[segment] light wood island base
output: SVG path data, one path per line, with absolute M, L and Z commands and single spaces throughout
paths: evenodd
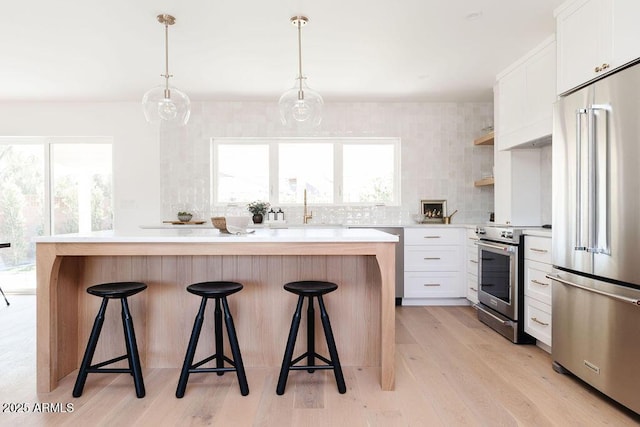
M 37 246 L 37 387 L 39 392 L 49 392 L 57 387 L 58 381 L 78 368 L 101 299 L 86 294 L 87 286 L 113 281 L 140 281 L 148 284 L 148 290 L 129 298 L 143 368 L 180 368 L 200 299 L 186 292 L 185 287 L 192 283 L 210 280 L 231 280 L 243 283 L 245 289 L 229 298 L 244 362 L 246 367 L 280 367 L 296 298 L 281 287 L 288 281 L 311 279 L 334 281 L 340 288 L 325 299 L 334 330 L 341 362 L 344 366 L 380 367 L 380 385 L 383 390 L 394 390 L 395 312 L 395 242 L 294 242 L 284 243 L 192 242 L 137 243 L 123 242 L 38 242 Z M 118 304 L 110 304 L 94 362 L 124 354 L 124 341 Z M 213 354 L 213 312 L 208 310 L 196 358 Z M 326 354 L 323 334 L 318 332 L 317 347 Z M 305 351 L 303 342 L 296 353 Z

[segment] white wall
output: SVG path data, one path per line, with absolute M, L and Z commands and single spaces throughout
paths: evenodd
M 204 219 L 226 208 L 210 206 L 209 196 L 209 142 L 211 137 L 297 136 L 295 132 L 284 130 L 279 120 L 276 101 L 270 102 L 216 102 L 194 103 L 190 122 L 186 127 L 161 129 L 145 123 L 139 103 L 0 103 L 0 136 L 109 136 L 114 138 L 114 166 L 115 226 L 117 230 L 135 229 L 141 224 L 158 224 L 164 219 L 173 219 L 177 209 L 193 209 Z M 449 212 L 459 208 L 454 223 L 486 222 L 493 207 L 493 187 L 474 188 L 473 181 L 492 169 L 492 147 L 473 147 L 472 140 L 481 134 L 481 129 L 493 123 L 493 106 L 489 103 L 326 103 L 322 127 L 313 135 L 324 136 L 371 136 L 400 137 L 402 141 L 402 207 L 347 209 L 340 221 L 347 223 L 367 221 L 379 223 L 404 223 L 410 221 L 410 215 L 418 212 L 420 199 L 447 199 Z M 317 220 L 333 221 L 331 210 L 313 209 Z M 301 208 L 290 208 L 289 220 L 296 220 L 301 214 Z
M 482 174 L 491 173 L 493 162 L 493 147 L 475 147 L 472 140 L 482 134 L 481 129 L 493 123 L 493 105 L 489 103 L 333 103 L 326 102 L 321 127 L 309 135 L 348 137 L 400 137 L 402 142 L 402 206 L 379 208 L 374 207 L 339 209 L 313 207 L 315 221 L 351 223 L 366 222 L 394 224 L 411 222 L 411 214 L 419 213 L 420 199 L 447 199 L 449 212 L 460 209 L 454 218 L 455 223 L 487 222 L 493 207 L 493 187 L 475 188 L 473 184 Z M 279 120 L 276 101 L 270 102 L 210 102 L 194 104 L 190 121 L 186 128 L 170 130 L 161 134 L 161 169 L 163 218 L 172 219 L 178 210 L 189 209 L 206 219 L 212 214 L 225 214 L 226 208 L 210 206 L 209 177 L 209 150 L 211 137 L 259 137 L 297 136 L 301 134 L 284 129 Z M 289 220 L 301 222 L 301 208 L 288 207 Z
M 0 136 L 105 136 L 113 138 L 114 188 L 114 227 L 119 230 L 136 229 L 139 224 L 159 222 L 161 218 L 160 213 L 160 171 L 158 129 L 146 124 L 139 103 L 0 103 Z

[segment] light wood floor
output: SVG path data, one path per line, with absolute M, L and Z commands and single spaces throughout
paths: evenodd
M 176 399 L 174 395 L 179 373 L 177 369 L 145 369 L 144 376 L 147 394 L 144 399 L 136 399 L 131 378 L 128 374 L 90 374 L 82 397 L 77 399 L 70 397 L 76 373 L 62 379 L 59 389 L 47 394 L 37 394 L 35 383 L 35 297 L 11 295 L 11 307 L 0 306 L 0 426 L 60 425 L 123 426 L 188 426 L 192 425 L 243 426 L 521 426 L 585 426 L 604 425 L 617 426 L 640 425 L 640 416 L 629 412 L 572 377 L 558 374 L 551 370 L 551 356 L 534 346 L 515 346 L 478 322 L 474 310 L 468 307 L 398 307 L 397 314 L 396 392 L 380 391 L 378 371 L 372 368 L 344 367 L 348 391 L 343 395 L 338 394 L 331 371 L 321 371 L 311 374 L 301 371 L 291 373 L 285 395 L 277 396 L 275 392 L 278 370 L 251 368 L 247 373 L 251 392 L 247 397 L 241 397 L 234 373 L 220 377 L 210 374 L 192 375 L 184 399 Z M 33 413 L 37 403 L 72 404 L 74 412 L 58 413 Z M 11 403 L 25 403 L 30 412 L 17 414 L 9 411 Z M 335 324 L 335 333 L 348 326 Z

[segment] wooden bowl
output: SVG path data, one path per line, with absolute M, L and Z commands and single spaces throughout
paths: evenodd
M 211 220 L 214 227 L 218 229 L 222 233 L 229 233 L 226 227 L 226 218 L 224 217 L 211 217 Z

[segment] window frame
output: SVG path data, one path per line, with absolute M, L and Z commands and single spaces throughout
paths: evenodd
M 252 200 L 228 202 L 218 200 L 218 192 L 216 179 L 218 175 L 217 148 L 219 144 L 267 145 L 269 154 L 269 183 L 268 187 L 269 201 L 272 205 L 285 206 L 295 206 L 302 205 L 302 203 L 280 203 L 279 198 L 279 145 L 283 143 L 329 143 L 333 145 L 333 174 L 334 180 L 333 201 L 329 203 L 313 203 L 322 206 L 342 205 L 351 206 L 401 206 L 401 139 L 397 137 L 236 137 L 211 137 L 210 142 L 210 195 L 213 206 L 232 206 L 250 202 Z M 392 145 L 394 154 L 393 189 L 393 200 L 389 202 L 345 202 L 343 198 L 343 184 L 344 180 L 343 171 L 344 164 L 343 160 L 343 146 L 348 145 Z

